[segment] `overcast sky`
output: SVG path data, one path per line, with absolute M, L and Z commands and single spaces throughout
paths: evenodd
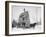
M 36 19 L 37 19 L 37 21 L 40 21 L 41 7 L 34 7 L 34 6 L 16 6 L 16 5 L 14 5 L 12 6 L 12 21 L 13 19 L 18 22 L 19 16 L 21 13 L 24 12 L 24 7 L 26 11 L 28 11 L 29 14 L 29 18 L 30 18 L 30 23 L 33 23 L 36 22 Z M 37 18 L 36 18 L 37 17 Z

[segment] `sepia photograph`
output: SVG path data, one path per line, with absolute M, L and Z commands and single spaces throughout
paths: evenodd
M 12 3 L 14 2 L 10 3 L 9 3 L 8 7 L 9 6 L 8 10 L 9 8 L 9 34 L 14 34 L 12 35 L 17 34 L 30 34 L 28 33 L 33 34 L 37 33 L 35 34 L 39 33 L 37 34 L 44 33 L 44 3 L 37 4 L 31 3 L 29 4 L 28 2 L 24 3 L 25 2 L 19 3 L 21 2 L 17 3 L 19 2 L 14 3 L 16 2 Z

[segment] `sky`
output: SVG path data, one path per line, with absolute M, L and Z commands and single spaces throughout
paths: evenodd
M 39 22 L 40 22 L 40 18 L 41 12 L 41 7 L 29 6 L 20 6 L 12 5 L 12 20 L 15 20 L 17 23 L 20 15 L 20 14 L 24 12 L 24 7 L 26 12 L 27 11 L 28 11 L 30 20 L 30 23 Z

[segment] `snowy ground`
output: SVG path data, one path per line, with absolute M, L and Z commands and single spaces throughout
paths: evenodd
M 41 25 L 36 25 L 34 29 L 33 27 L 28 29 L 16 28 L 17 27 L 12 28 L 12 34 L 17 34 L 28 33 L 38 33 L 43 32 L 43 26 Z

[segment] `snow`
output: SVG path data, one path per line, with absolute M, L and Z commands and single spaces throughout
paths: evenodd
M 42 25 L 36 25 L 34 29 L 33 27 L 28 29 L 18 28 L 16 27 L 12 28 L 12 34 L 20 34 L 31 33 L 38 33 L 43 32 L 43 28 Z

